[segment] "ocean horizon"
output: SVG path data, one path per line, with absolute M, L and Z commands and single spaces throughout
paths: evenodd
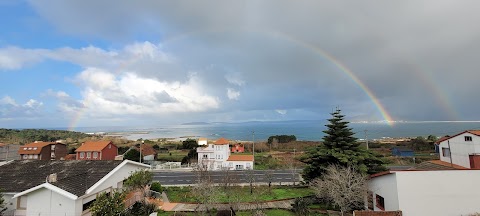
M 327 121 L 301 120 L 296 121 L 248 122 L 236 123 L 226 123 L 222 122 L 210 123 L 198 122 L 178 125 L 156 126 L 123 126 L 101 127 L 79 127 L 74 129 L 74 131 L 89 133 L 96 133 L 103 132 L 124 137 L 131 140 L 144 139 L 171 138 L 201 137 L 205 137 L 209 139 L 216 139 L 223 137 L 232 140 L 240 140 L 249 141 L 254 139 L 258 141 L 267 140 L 269 136 L 276 135 L 295 135 L 297 140 L 314 141 L 320 141 L 325 134 L 322 131 L 326 130 Z M 350 123 L 350 126 L 355 134 L 354 136 L 360 139 L 368 138 L 369 140 L 387 138 L 412 137 L 433 135 L 438 137 L 446 135 L 452 135 L 467 130 L 476 129 L 480 129 L 480 122 L 475 121 L 461 122 L 440 121 L 436 122 L 428 121 L 423 122 L 397 122 L 392 125 L 385 123 Z M 54 128 L 57 129 L 67 129 L 65 128 Z

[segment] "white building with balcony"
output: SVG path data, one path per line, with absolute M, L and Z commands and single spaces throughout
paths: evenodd
M 218 170 L 225 169 L 236 170 L 253 169 L 254 165 L 254 159 L 253 155 L 231 155 L 230 149 L 229 142 L 226 138 L 221 138 L 212 143 L 209 144 L 207 140 L 203 140 L 201 137 L 198 142 L 199 146 L 197 149 L 198 157 L 198 164 L 200 165 L 207 166 L 211 170 Z

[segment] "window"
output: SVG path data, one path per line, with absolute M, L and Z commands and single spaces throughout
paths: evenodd
M 231 161 L 229 164 L 229 167 L 233 167 L 233 163 Z
M 108 148 L 111 149 L 111 144 L 109 144 Z
M 87 152 L 87 159 L 90 158 L 91 158 L 91 152 Z
M 472 137 L 470 136 L 464 136 L 465 141 L 472 141 Z
M 28 155 L 28 159 L 33 159 L 33 155 Z
M 27 159 L 28 157 L 29 156 L 25 154 L 24 156 L 23 154 L 23 159 Z
M 383 197 L 377 194 L 376 195 L 376 207 L 382 210 L 385 210 L 385 206 L 384 199 Z
M 55 158 L 55 153 L 53 152 L 51 152 L 51 158 Z
M 38 159 L 38 155 L 34 155 L 33 157 L 34 159 Z
M 202 157 L 204 158 L 202 159 L 208 159 L 208 155 L 206 154 L 205 153 Z
M 84 152 L 80 152 L 80 158 L 84 158 L 85 157 L 85 153 Z
M 92 200 L 82 205 L 82 210 L 85 211 L 90 208 L 90 207 L 93 203 L 94 202 L 97 200 L 95 199 Z
M 98 152 L 93 152 L 93 158 L 96 158 L 94 159 L 98 158 Z
M 243 170 L 243 165 L 236 165 L 236 170 Z
M 55 145 L 51 145 L 51 150 L 54 151 L 55 149 Z
M 443 147 L 442 150 L 442 156 L 445 157 L 450 157 L 451 153 L 450 154 L 450 149 L 448 148 Z

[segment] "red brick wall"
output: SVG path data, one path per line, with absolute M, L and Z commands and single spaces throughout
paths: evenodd
M 118 153 L 118 147 L 111 143 L 108 145 L 102 150 L 101 155 L 101 160 L 114 160 Z

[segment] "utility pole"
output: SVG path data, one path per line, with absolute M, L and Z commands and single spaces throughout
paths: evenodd
M 140 157 L 139 162 L 142 163 L 142 151 L 141 153 L 142 149 L 142 144 L 144 144 L 144 140 L 142 139 L 140 146 L 139 150 L 140 149 L 139 153 L 140 151 Z
M 367 131 L 369 130 L 364 130 L 365 134 L 366 145 L 367 151 L 369 148 L 368 140 Z
M 254 149 L 255 142 L 254 135 L 254 131 L 252 131 L 252 147 L 253 157 L 255 153 L 255 147 Z

